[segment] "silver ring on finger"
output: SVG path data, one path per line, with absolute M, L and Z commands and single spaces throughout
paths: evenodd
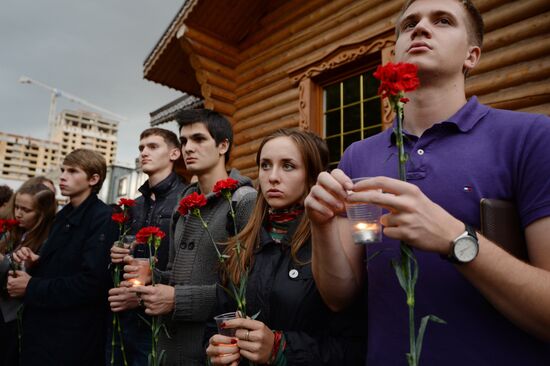
M 250 332 L 251 331 L 247 330 L 245 336 L 245 341 L 249 341 L 249 336 Z

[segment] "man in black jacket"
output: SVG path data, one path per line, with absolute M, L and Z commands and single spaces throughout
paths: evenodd
M 168 235 L 172 213 L 177 203 L 177 199 L 186 186 L 173 170 L 175 161 L 179 159 L 181 155 L 179 139 L 176 134 L 168 130 L 160 128 L 148 128 L 141 133 L 139 148 L 140 154 L 139 158 L 142 171 L 148 175 L 148 179 L 138 190 L 143 194 L 136 199 L 136 205 L 130 208 L 131 226 L 130 233 L 134 234 L 141 228 L 147 226 L 157 226 Z M 138 298 L 134 292 L 129 292 L 127 287 L 122 286 L 109 290 L 109 300 L 112 311 L 119 312 L 123 331 L 123 338 L 126 356 L 129 364 L 133 366 L 148 364 L 148 356 L 151 346 L 151 333 L 150 328 L 139 316 L 148 317 L 138 308 Z M 168 260 L 169 246 L 169 236 L 165 235 L 157 252 L 157 268 L 165 271 Z M 112 263 L 121 263 L 123 257 L 130 253 L 127 249 L 112 247 Z M 106 361 L 110 364 L 111 356 L 111 339 L 112 331 L 107 332 Z M 121 356 L 117 354 L 115 358 L 115 364 L 122 364 Z
M 107 270 L 110 246 L 116 238 L 116 226 L 111 219 L 112 209 L 96 197 L 106 176 L 106 163 L 101 155 L 91 150 L 77 149 L 66 156 L 61 168 L 60 189 L 62 194 L 69 197 L 70 202 L 57 214 L 49 236 L 37 255 L 28 248 L 22 248 L 13 255 L 15 261 L 25 263 L 30 273 L 19 271 L 9 277 L 7 288 L 10 296 L 23 298 L 24 306 L 21 361 L 21 366 L 48 365 L 56 366 L 69 365 L 102 365 L 106 317 L 108 310 L 105 299 L 109 284 L 109 274 Z

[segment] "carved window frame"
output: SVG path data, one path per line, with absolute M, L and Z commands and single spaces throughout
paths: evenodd
M 323 137 L 323 84 L 321 80 L 326 79 L 330 73 L 345 75 L 348 67 L 376 53 L 380 54 L 381 63 L 384 64 L 393 60 L 393 52 L 395 44 L 395 38 L 394 33 L 388 31 L 382 35 L 372 39 L 341 45 L 322 58 L 288 72 L 294 86 L 298 86 L 299 94 L 299 125 L 301 129 L 309 130 Z M 394 116 L 387 100 L 382 100 L 382 128 L 386 130 L 391 124 Z

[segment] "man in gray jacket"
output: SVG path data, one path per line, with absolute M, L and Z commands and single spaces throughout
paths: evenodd
M 197 218 L 192 215 L 174 217 L 174 224 L 170 233 L 170 251 L 167 271 L 159 271 L 157 274 L 162 284 L 136 288 L 149 315 L 164 315 L 164 321 L 170 338 L 161 332 L 160 349 L 166 351 L 166 365 L 204 365 L 205 359 L 203 336 L 206 322 L 211 315 L 216 299 L 216 285 L 218 278 L 218 261 L 215 249 L 208 235 Z M 216 243 L 224 243 L 232 233 L 227 229 L 231 226 L 231 219 L 229 215 L 229 204 L 225 198 L 217 196 L 212 190 L 216 182 L 230 177 L 238 181 L 238 187 L 233 196 L 239 231 L 246 223 L 255 202 L 256 193 L 249 178 L 242 176 L 234 168 L 228 175 L 225 166 L 228 160 L 233 137 L 231 125 L 224 117 L 215 112 L 207 110 L 184 111 L 178 119 L 183 156 L 188 172 L 197 176 L 198 182 L 190 185 L 183 193 L 182 198 L 194 192 L 205 194 L 208 203 L 200 209 L 203 216 Z

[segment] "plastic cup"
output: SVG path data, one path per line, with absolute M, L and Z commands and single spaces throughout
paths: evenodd
M 230 337 L 235 337 L 236 335 L 236 329 L 234 328 L 222 328 L 221 325 L 224 322 L 236 318 L 236 312 L 228 312 L 230 313 L 226 313 L 215 316 L 214 319 L 216 322 L 217 327 L 218 331 L 218 334 Z M 237 344 L 233 344 L 222 343 L 218 344 L 221 346 L 228 347 L 237 347 Z
M 218 330 L 218 334 L 230 337 L 235 337 L 236 329 L 234 328 L 222 328 L 221 325 L 223 322 L 237 318 L 236 317 L 236 312 L 228 312 L 230 313 L 226 313 L 215 316 L 214 319 L 216 323 Z
M 122 247 L 126 249 L 130 249 L 133 244 L 134 244 L 136 236 L 134 235 L 124 235 L 122 239 Z
M 382 215 L 382 207 L 368 203 L 345 203 L 346 211 L 349 223 L 350 223 L 353 240 L 355 244 L 362 245 L 380 242 L 382 241 L 382 227 L 380 222 L 380 218 Z M 367 178 L 364 177 L 352 179 L 353 182 L 356 183 Z
M 131 262 L 131 266 L 138 266 L 138 272 L 132 272 L 138 275 L 138 276 L 134 278 L 127 280 L 135 286 L 145 285 L 146 282 L 150 276 L 151 273 L 150 268 L 149 258 L 134 258 Z

